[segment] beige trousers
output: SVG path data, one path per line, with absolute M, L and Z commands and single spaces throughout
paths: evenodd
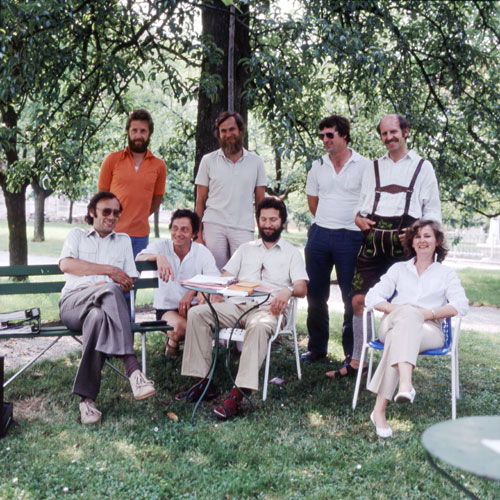
M 442 347 L 444 343 L 444 335 L 441 329 L 439 320 L 433 321 L 425 321 L 421 312 L 413 306 L 402 306 L 382 318 L 379 330 L 379 338 L 384 344 L 384 351 L 375 373 L 368 386 L 369 390 L 391 401 L 399 381 L 399 371 L 396 364 L 403 362 L 411 363 L 415 367 L 419 353 L 429 349 L 434 349 Z
M 239 363 L 239 367 L 235 382 L 238 387 L 257 390 L 259 386 L 259 370 L 266 357 L 268 339 L 276 329 L 278 317 L 273 315 L 269 311 L 269 306 L 266 304 L 246 314 L 240 324 L 246 331 Z M 181 372 L 182 376 L 205 377 L 208 373 L 212 360 L 213 318 L 209 306 L 205 304 L 190 309 L 188 313 L 186 333 Z M 213 304 L 218 315 L 220 328 L 232 327 L 237 319 L 247 310 L 256 305 L 252 300 L 242 304 L 234 304 L 226 302 Z

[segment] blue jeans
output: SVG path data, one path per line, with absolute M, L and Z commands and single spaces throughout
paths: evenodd
M 149 240 L 149 235 L 142 237 L 136 237 L 130 236 L 133 251 L 134 259 L 140 251 L 144 249 L 148 246 Z
M 345 355 L 352 354 L 353 337 L 352 328 L 352 281 L 358 253 L 363 239 L 363 232 L 344 229 L 327 229 L 313 224 L 309 230 L 305 253 L 306 268 L 309 278 L 307 298 L 308 302 L 308 310 L 307 325 L 309 337 L 308 346 L 309 351 L 320 354 L 326 354 L 328 350 L 329 328 L 329 319 L 328 302 L 330 291 L 330 277 L 333 267 L 335 267 L 344 305 L 344 319 L 342 331 L 342 342 Z

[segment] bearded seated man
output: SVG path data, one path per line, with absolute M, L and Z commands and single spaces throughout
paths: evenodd
M 302 297 L 306 296 L 308 279 L 303 259 L 297 248 L 283 240 L 280 236 L 287 219 L 287 212 L 284 203 L 276 197 L 266 197 L 257 206 L 257 218 L 260 240 L 242 244 L 223 268 L 222 276 L 234 276 L 240 280 L 259 282 L 276 289 L 271 300 L 248 313 L 241 321 L 241 326 L 246 329 L 237 375 L 235 381 L 236 385 L 220 405 L 214 409 L 215 415 L 223 421 L 238 414 L 243 392 L 248 395 L 258 390 L 260 368 L 266 356 L 268 340 L 276 329 L 278 317 L 285 309 L 291 296 Z M 205 304 L 188 310 L 186 335 L 181 375 L 196 377 L 196 383 L 190 390 L 176 395 L 177 400 L 186 399 L 192 402 L 197 401 L 208 383 L 205 378 L 211 366 L 214 322 L 210 308 Z M 244 313 L 256 305 L 252 298 L 232 298 L 227 301 L 212 304 L 218 315 L 220 327 L 230 327 Z M 218 394 L 214 385 L 208 388 L 204 399 L 212 399 Z

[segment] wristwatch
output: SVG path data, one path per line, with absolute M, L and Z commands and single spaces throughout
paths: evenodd
M 291 293 L 293 295 L 294 290 L 293 286 L 287 286 L 288 289 Z

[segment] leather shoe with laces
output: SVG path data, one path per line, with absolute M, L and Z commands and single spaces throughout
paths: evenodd
M 184 399 L 194 404 L 200 397 L 205 387 L 206 383 L 207 382 L 196 385 L 184 392 L 179 393 L 175 395 L 175 400 L 179 401 Z M 209 401 L 213 399 L 217 396 L 217 390 L 215 386 L 211 384 L 208 389 L 204 396 L 203 401 Z
M 79 405 L 81 420 L 81 424 L 88 425 L 97 424 L 101 422 L 102 413 L 95 407 L 95 402 L 87 398 L 85 400 L 80 402 Z
M 136 370 L 130 375 L 129 379 L 134 397 L 137 400 L 142 400 L 154 395 L 156 391 L 154 387 L 154 383 L 150 380 L 148 380 L 144 374 L 140 370 Z

